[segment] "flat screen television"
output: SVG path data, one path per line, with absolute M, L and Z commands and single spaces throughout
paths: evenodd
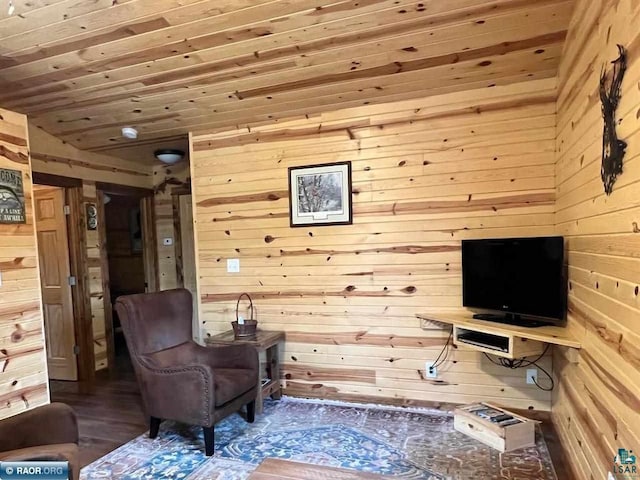
M 564 242 L 562 237 L 550 237 L 462 240 L 463 306 L 488 310 L 502 313 L 496 314 L 475 314 L 474 318 L 531 327 L 543 325 L 564 323 L 566 308 L 566 288 L 564 262 Z

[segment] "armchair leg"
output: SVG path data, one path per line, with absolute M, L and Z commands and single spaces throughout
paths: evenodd
M 205 444 L 205 452 L 206 456 L 212 456 L 214 453 L 214 426 L 209 427 L 203 427 L 204 436 Z
M 252 424 L 255 420 L 255 414 L 256 402 L 257 401 L 253 400 L 246 405 L 247 413 L 247 421 Z
M 162 419 L 154 417 L 150 417 L 150 427 L 149 438 L 153 439 L 157 437 L 159 431 L 159 427 Z

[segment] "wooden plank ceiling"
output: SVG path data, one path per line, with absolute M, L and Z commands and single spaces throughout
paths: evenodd
M 8 17 L 3 1 L 0 16 L 0 106 L 28 114 L 34 124 L 82 149 L 99 150 L 121 149 L 128 142 L 120 136 L 121 126 L 134 125 L 140 132 L 140 140 L 152 144 L 156 138 L 178 137 L 189 131 L 212 131 L 267 123 L 286 118 L 299 118 L 337 109 L 556 76 L 574 0 L 351 0 L 347 1 L 295 0 L 14 0 L 17 12 Z

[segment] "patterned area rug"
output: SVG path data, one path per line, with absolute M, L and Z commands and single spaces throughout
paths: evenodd
M 81 480 L 107 479 L 122 480 L 179 479 L 184 480 L 244 480 L 267 457 L 359 470 L 408 479 L 440 480 L 449 479 L 526 479 L 557 480 L 549 453 L 539 430 L 535 447 L 502 454 L 454 430 L 452 415 L 435 410 L 409 410 L 369 405 L 339 404 L 285 398 L 280 401 L 265 401 L 265 414 L 256 417 L 255 424 L 249 424 L 239 415 L 232 415 L 215 426 L 215 456 L 205 457 L 202 429 L 169 422 L 162 423 L 158 438 L 151 440 L 144 434 L 82 469 Z

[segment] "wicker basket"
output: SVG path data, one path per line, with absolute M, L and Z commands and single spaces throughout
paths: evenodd
M 241 338 L 255 336 L 257 329 L 257 320 L 254 319 L 254 309 L 251 297 L 246 293 L 242 293 L 239 297 L 237 302 L 236 309 L 236 321 L 231 322 L 235 338 Z M 238 324 L 239 314 L 239 307 L 240 301 L 244 295 L 247 297 L 250 303 L 250 319 L 245 319 L 243 324 Z
M 235 338 L 251 337 L 256 335 L 257 325 L 257 320 L 245 320 L 244 324 L 240 324 L 236 321 L 231 322 L 233 329 Z

